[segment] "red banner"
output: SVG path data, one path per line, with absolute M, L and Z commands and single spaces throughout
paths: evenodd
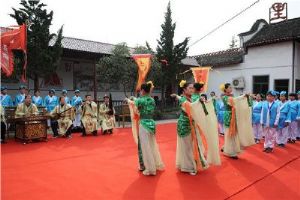
M 27 36 L 26 26 L 24 23 L 23 25 L 10 27 L 6 31 L 1 34 L 1 67 L 2 71 L 7 75 L 5 76 L 10 76 L 13 72 L 14 68 L 13 55 L 13 50 L 22 50 L 24 53 L 24 62 L 22 80 L 25 81 L 25 76 L 27 61 L 26 52 L 27 54 L 27 46 L 26 48 Z
M 201 92 L 206 92 L 207 90 L 209 76 L 209 72 L 211 68 L 212 67 L 197 67 L 195 68 L 191 68 L 194 78 L 195 82 L 199 82 L 198 83 L 202 82 L 204 83 L 204 87 L 202 88 Z
M 141 54 L 137 55 L 134 55 L 132 56 L 136 63 L 138 67 L 138 79 L 136 87 L 136 91 L 139 91 L 142 84 L 144 82 L 149 71 L 151 66 L 151 59 L 152 55 L 150 54 Z

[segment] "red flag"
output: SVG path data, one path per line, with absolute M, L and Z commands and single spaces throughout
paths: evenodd
M 145 80 L 151 66 L 151 54 L 141 54 L 137 55 L 134 55 L 132 56 L 138 66 L 138 79 L 136 87 L 136 91 L 139 91 L 142 84 Z
M 5 76 L 10 76 L 12 73 L 14 69 L 13 54 L 12 50 L 22 50 L 24 53 L 24 62 L 22 80 L 24 82 L 26 81 L 25 72 L 26 72 L 27 60 L 27 48 L 26 44 L 27 40 L 27 36 L 26 25 L 24 24 L 16 27 L 12 27 L 7 31 L 1 34 L 1 67 L 2 71 L 7 75 Z

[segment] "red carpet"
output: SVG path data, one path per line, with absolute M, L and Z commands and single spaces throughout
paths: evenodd
M 137 171 L 137 150 L 129 128 L 116 130 L 114 135 L 82 138 L 77 134 L 70 140 L 61 138 L 55 139 L 50 138 L 48 142 L 35 143 L 24 145 L 11 140 L 8 144 L 2 145 L 1 172 L 1 195 L 3 200 L 52 200 L 56 199 L 87 200 L 102 200 L 123 199 L 127 200 L 144 199 L 186 199 L 190 200 L 197 199 L 277 199 L 300 199 L 300 143 L 287 145 L 285 149 L 276 148 L 274 153 L 266 154 L 262 152 L 262 144 L 246 149 L 239 160 L 232 160 L 222 156 L 222 167 L 211 167 L 207 170 L 199 173 L 196 177 L 178 172 L 175 168 L 176 130 L 176 124 L 158 125 L 157 137 L 162 156 L 167 169 L 154 177 L 145 177 Z

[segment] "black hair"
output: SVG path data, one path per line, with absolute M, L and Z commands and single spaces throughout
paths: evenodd
M 63 97 L 64 99 L 65 97 L 65 96 L 60 96 L 59 99 L 59 103 Z
M 202 97 L 206 98 L 204 99 L 207 100 L 207 95 L 205 94 L 201 94 L 201 98 Z
M 27 95 L 25 95 L 25 99 L 27 99 L 28 96 L 32 97 L 31 96 L 30 94 Z
M 215 94 L 215 92 L 213 91 L 209 92 Z
M 225 83 L 224 86 L 224 91 L 230 87 L 232 85 L 229 83 Z
M 88 96 L 92 96 L 90 94 L 86 94 L 85 97 L 86 99 Z
M 199 91 L 197 92 L 201 91 L 202 87 L 203 89 L 204 84 L 202 83 L 194 83 L 194 85 L 193 85 L 196 91 Z
M 297 94 L 295 93 L 289 93 L 288 97 L 289 96 L 292 96 L 296 98 L 297 96 Z
M 141 90 L 143 90 L 147 93 L 149 93 L 151 89 L 152 85 L 151 83 L 143 83 L 141 86 Z
M 181 95 L 183 93 L 184 89 L 185 89 L 192 83 L 187 82 L 182 86 L 184 87 L 179 87 L 180 91 L 179 91 Z

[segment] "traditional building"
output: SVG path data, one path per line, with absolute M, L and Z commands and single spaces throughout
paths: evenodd
M 101 57 L 111 55 L 115 45 L 111 44 L 75 38 L 69 37 L 64 37 L 62 41 L 63 53 L 60 63 L 60 65 L 55 73 L 48 78 L 45 79 L 39 78 L 39 87 L 43 97 L 47 95 L 49 89 L 53 88 L 57 90 L 57 94 L 60 94 L 62 89 L 67 89 L 69 96 L 73 95 L 75 90 L 78 89 L 81 91 L 81 95 L 83 96 L 88 93 L 98 98 L 102 98 L 108 91 L 104 86 L 107 85 L 97 78 L 96 69 L 96 65 Z M 18 79 L 12 77 L 1 81 L 1 84 L 7 86 L 9 90 L 9 94 L 13 96 L 18 92 L 18 88 L 20 84 Z M 126 97 L 121 86 L 116 84 L 110 87 L 109 92 L 111 92 L 114 100 L 122 100 Z M 197 66 L 198 64 L 194 58 L 187 58 L 182 60 L 182 65 L 186 67 Z M 33 93 L 34 83 L 32 79 L 28 79 L 28 84 L 29 88 Z M 160 90 L 155 90 L 153 95 L 160 97 Z M 50 46 L 54 44 L 54 41 L 50 41 Z M 131 53 L 133 53 L 134 49 L 130 48 Z M 127 94 L 131 94 L 129 90 Z
M 208 85 L 208 92 L 213 91 L 219 92 L 219 85 L 226 82 L 232 83 L 235 88 L 235 94 L 246 92 L 259 93 L 265 93 L 269 90 L 275 90 L 280 91 L 284 90 L 290 92 L 300 90 L 300 17 L 272 24 L 268 24 L 264 19 L 257 20 L 249 31 L 244 33 L 239 34 L 240 40 L 240 47 L 212 53 L 195 56 L 200 66 L 212 66 L 212 70 L 210 74 Z

